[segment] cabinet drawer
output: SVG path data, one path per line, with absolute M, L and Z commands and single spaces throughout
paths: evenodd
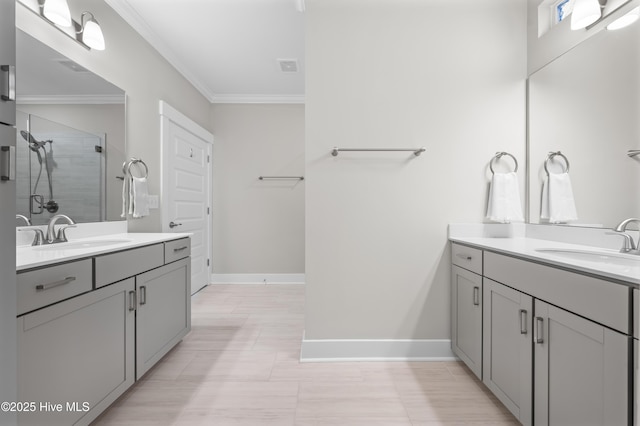
M 520 259 L 489 252 L 484 252 L 484 273 L 486 277 L 559 307 L 626 334 L 630 334 L 629 319 L 630 292 L 628 287 L 596 278 Z
M 452 263 L 475 273 L 482 275 L 482 265 L 483 267 L 482 258 L 483 254 L 481 250 L 458 244 L 452 242 Z
M 92 259 L 78 261 L 44 268 L 17 274 L 17 314 L 20 315 L 91 290 L 93 286 L 92 277 Z
M 95 257 L 95 272 L 96 288 L 116 282 L 155 268 L 164 265 L 164 243 L 152 245 Z
M 165 264 L 190 256 L 190 237 L 164 243 L 164 256 Z

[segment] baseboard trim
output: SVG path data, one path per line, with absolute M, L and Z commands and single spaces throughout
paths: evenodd
M 447 339 L 414 339 L 342 340 L 308 340 L 303 338 L 300 358 L 300 362 L 326 362 L 349 361 L 453 361 L 458 359 L 451 350 L 451 341 Z
M 212 274 L 211 279 L 211 283 L 214 284 L 305 284 L 305 274 Z

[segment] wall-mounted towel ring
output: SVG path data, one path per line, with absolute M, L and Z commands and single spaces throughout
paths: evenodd
M 491 160 L 489 164 L 489 167 L 493 175 L 495 172 L 493 168 L 493 165 L 494 161 L 498 160 L 503 156 L 507 156 L 511 157 L 514 163 L 514 168 L 513 173 L 517 172 L 518 168 L 518 163 L 516 159 L 512 154 L 505 152 L 497 152 L 496 154 Z
M 549 152 L 549 153 L 546 160 L 545 161 L 544 166 L 545 172 L 546 172 L 548 176 L 550 173 L 548 167 L 548 163 L 553 160 L 553 158 L 557 156 L 561 157 L 564 161 L 566 166 L 564 171 L 562 172 L 564 173 L 568 173 L 570 168 L 570 164 L 569 161 L 565 155 L 560 152 L 562 151 L 558 151 L 556 152 Z
M 132 157 L 131 159 L 123 163 L 123 173 L 127 176 L 133 176 L 131 172 L 131 166 L 134 164 L 141 164 L 144 168 L 144 176 L 140 176 L 140 178 L 147 178 L 149 170 L 145 162 L 141 159 Z

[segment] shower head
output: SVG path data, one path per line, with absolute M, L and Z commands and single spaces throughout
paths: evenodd
M 29 132 L 22 130 L 21 129 L 20 133 L 23 138 L 30 144 L 30 149 L 36 152 L 45 145 L 47 141 L 40 142 L 35 139 Z

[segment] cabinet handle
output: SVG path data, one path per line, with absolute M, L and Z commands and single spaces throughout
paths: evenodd
M 543 335 L 543 331 L 544 319 L 541 317 L 537 317 L 535 318 L 536 324 L 534 330 L 534 339 L 533 337 L 534 342 L 539 344 L 544 343 Z
M 480 304 L 479 295 L 479 287 L 475 286 L 473 289 L 473 304 L 477 306 L 478 305 Z
M 134 311 L 136 308 L 136 292 L 134 291 L 129 291 L 129 311 Z
M 35 286 L 37 291 L 42 291 L 67 284 L 72 282 L 76 280 L 76 277 L 66 277 L 65 279 L 45 284 L 41 284 Z
M 7 80 L 6 93 L 1 94 L 0 97 L 3 101 L 16 101 L 16 67 L 13 65 L 1 65 L 0 70 L 7 73 Z
M 146 303 L 146 286 L 140 286 L 140 305 L 145 305 Z
M 472 256 L 460 253 L 459 253 L 455 255 L 457 256 L 456 257 L 460 258 L 464 260 L 470 261 L 472 260 Z
M 526 335 L 527 333 L 527 310 L 521 308 L 520 313 L 520 333 Z
M 182 246 L 184 247 L 174 248 L 173 250 L 174 252 L 178 252 L 184 250 L 188 248 L 188 246 Z
M 15 160 L 16 156 L 16 146 L 0 146 L 0 181 L 14 181 L 16 173 L 16 164 Z

